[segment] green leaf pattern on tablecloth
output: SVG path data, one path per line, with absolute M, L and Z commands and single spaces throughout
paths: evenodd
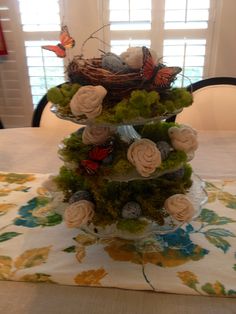
M 0 234 L 0 242 L 8 241 L 9 240 L 21 234 L 22 233 L 14 232 L 7 232 Z
M 193 273 L 189 271 L 184 271 L 182 272 L 178 272 L 177 274 L 180 279 L 183 283 L 185 285 L 192 289 L 200 294 L 205 294 L 213 296 L 236 296 L 236 290 L 231 289 L 227 290 L 226 289 L 224 285 L 221 282 L 217 281 L 213 282 L 215 283 L 210 283 L 208 282 L 204 284 L 201 285 L 196 275 Z
M 98 239 L 77 229 L 68 229 L 62 220 L 62 216 L 54 212 L 50 204 L 52 200 L 49 192 L 42 187 L 42 183 L 47 179 L 49 175 L 35 174 L 28 174 L 0 173 L 0 280 L 18 280 L 32 282 L 43 282 L 76 285 L 114 287 L 130 289 L 143 289 L 167 292 L 197 294 L 220 296 L 236 296 L 236 258 L 235 254 L 236 240 L 236 218 L 235 214 L 236 204 L 236 180 L 207 182 L 207 190 L 209 197 L 209 201 L 197 219 L 168 235 L 159 235 L 136 244 L 132 241 L 117 239 Z

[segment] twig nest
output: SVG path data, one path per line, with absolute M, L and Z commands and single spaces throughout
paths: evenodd
M 76 192 L 70 197 L 69 202 L 69 204 L 71 204 L 75 202 L 77 202 L 81 200 L 93 201 L 93 197 L 92 197 L 91 193 L 85 190 L 80 190 Z
M 165 201 L 164 206 L 166 210 L 171 216 L 177 220 L 182 222 L 186 222 L 191 220 L 194 214 L 194 209 L 193 205 L 186 195 L 182 194 L 175 194 L 170 197 Z
M 109 52 L 102 57 L 102 68 L 103 68 L 115 73 L 124 73 L 129 72 L 130 68 L 128 66 L 121 58 L 121 57 L 113 53 Z
M 120 55 L 121 59 L 132 69 L 140 69 L 143 65 L 143 51 L 142 47 L 130 47 L 124 52 Z M 155 51 L 151 49 L 150 48 L 150 52 L 152 56 L 154 63 L 158 62 L 157 61 L 157 56 Z
M 171 140 L 171 143 L 173 147 L 177 150 L 183 151 L 188 154 L 194 152 L 198 147 L 197 134 L 196 130 L 195 130 L 189 126 L 183 125 L 179 126 L 181 127 L 173 127 L 169 128 L 168 133 Z
M 66 208 L 64 215 L 64 219 L 67 226 L 67 227 L 72 228 L 77 228 L 88 223 L 93 218 L 94 214 L 94 205 L 92 202 L 85 200 L 81 200 L 71 204 L 71 205 Z
M 99 85 L 98 86 L 86 85 L 88 86 L 84 86 L 80 87 L 71 100 L 70 105 L 71 110 L 74 116 L 82 115 L 86 115 L 87 118 L 92 119 L 100 115 L 102 111 L 102 104 L 103 100 L 107 93 L 107 91 L 103 86 Z
M 91 144 L 96 145 L 100 145 L 104 143 L 108 140 L 112 133 L 110 128 L 108 127 L 89 126 L 86 126 L 82 134 L 82 140 L 84 144 L 89 145 Z
M 133 164 L 140 175 L 144 177 L 149 177 L 156 169 L 161 163 L 161 154 L 155 143 L 148 139 L 140 139 L 136 140 L 129 146 L 127 154 L 127 159 L 128 157 L 129 162 Z
M 122 209 L 122 217 L 126 219 L 137 219 L 141 214 L 141 209 L 140 205 L 136 202 L 127 202 Z

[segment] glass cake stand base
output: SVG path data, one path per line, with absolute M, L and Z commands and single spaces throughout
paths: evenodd
M 157 224 L 157 222 L 143 218 L 139 218 L 139 220 L 144 221 L 146 224 L 145 228 L 140 232 L 133 233 L 126 231 L 118 229 L 116 223 L 112 224 L 105 227 L 97 226 L 92 223 L 81 227 L 81 230 L 94 236 L 98 238 L 119 238 L 129 240 L 144 240 L 152 237 L 156 235 L 162 235 L 170 233 L 175 231 L 182 226 L 186 222 L 178 221 L 173 218 L 163 209 L 164 218 L 164 224 L 162 225 Z M 207 194 L 205 190 L 205 184 L 198 175 L 192 174 L 192 186 L 186 194 L 192 203 L 194 207 L 195 211 L 194 215 L 192 219 L 193 221 L 200 214 L 202 206 L 207 202 Z M 141 241 L 140 244 L 144 241 Z

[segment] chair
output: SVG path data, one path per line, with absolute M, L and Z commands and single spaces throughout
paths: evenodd
M 198 130 L 236 130 L 236 78 L 232 77 L 214 77 L 212 78 L 204 79 L 186 87 L 189 91 L 193 93 L 193 104 L 189 107 L 184 109 L 181 113 L 176 116 L 176 123 L 189 124 Z
M 32 127 L 39 127 L 51 129 L 64 129 L 68 131 L 69 132 L 73 132 L 77 130 L 77 129 L 81 127 L 81 125 L 79 125 L 70 121 L 60 119 L 53 114 L 50 109 L 52 104 L 52 103 L 47 100 L 47 95 L 44 95 L 40 101 L 39 102 L 35 110 L 34 111 L 32 121 Z
M 0 129 L 4 129 L 4 126 L 0 118 Z

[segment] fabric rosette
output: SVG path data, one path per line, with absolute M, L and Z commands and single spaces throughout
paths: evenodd
M 87 118 L 92 119 L 100 115 L 102 111 L 102 104 L 103 100 L 107 93 L 107 91 L 104 87 L 99 85 L 98 86 L 86 85 L 88 86 L 84 86 L 80 87 L 71 100 L 70 105 L 71 110 L 74 116 L 75 115 L 76 116 L 84 114 Z
M 93 218 L 94 214 L 94 205 L 92 202 L 85 200 L 80 200 L 78 201 L 73 203 L 65 209 L 64 218 L 66 225 L 70 228 L 77 228 L 88 223 Z
M 149 177 L 156 169 L 161 163 L 161 154 L 155 143 L 148 139 L 138 139 L 133 142 L 129 147 L 127 154 L 127 159 L 128 157 L 129 162 L 133 164 L 140 175 L 144 177 Z
M 175 194 L 170 197 L 165 201 L 164 206 L 166 210 L 171 216 L 177 220 L 182 222 L 186 222 L 191 220 L 193 216 L 195 211 L 193 205 L 187 196 L 183 194 Z
M 189 153 L 193 153 L 198 147 L 197 134 L 196 130 L 195 130 L 189 126 L 185 125 L 181 125 L 180 127 L 173 127 L 169 128 L 168 133 L 171 140 L 171 143 L 173 147 L 177 150 L 183 151 L 188 154 Z
M 84 144 L 89 145 L 91 144 L 96 145 L 100 145 L 106 142 L 112 133 L 110 128 L 109 127 L 91 126 L 86 126 L 82 134 L 82 140 Z

